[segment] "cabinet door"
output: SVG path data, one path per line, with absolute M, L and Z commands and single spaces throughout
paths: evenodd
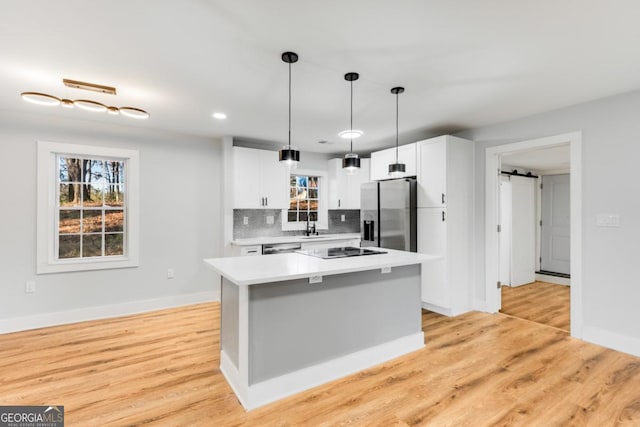
M 423 207 L 427 208 L 436 207 L 446 207 L 446 179 L 447 157 L 446 153 L 447 145 L 446 137 L 439 137 L 432 140 L 423 141 L 418 144 L 418 171 L 417 175 L 418 187 L 418 198 L 417 196 L 418 207 Z
M 411 176 L 417 176 L 416 165 L 416 143 L 411 144 L 403 145 L 398 148 L 398 158 L 399 162 L 405 164 L 405 173 L 402 177 Z M 393 148 L 393 157 L 391 163 L 395 162 L 395 153 Z
M 387 149 L 371 153 L 370 174 L 371 181 L 375 181 L 389 179 L 388 168 L 389 164 L 395 161 L 395 150 Z
M 363 183 L 369 182 L 370 170 L 370 159 L 361 159 L 361 169 L 356 175 L 346 175 L 346 184 L 343 188 L 343 199 L 341 203 L 342 209 L 352 209 L 359 210 L 361 205 L 360 201 L 361 195 L 361 187 Z M 346 191 L 346 197 L 345 194 L 345 189 Z
M 287 209 L 289 201 L 288 187 L 289 177 L 289 170 L 278 161 L 278 153 L 274 151 L 260 150 L 256 150 L 261 152 L 262 159 L 261 164 L 261 178 L 260 182 L 261 192 L 261 197 L 265 198 L 264 207 L 271 209 Z
M 329 183 L 328 192 L 328 209 L 345 209 L 344 204 L 346 201 L 345 192 L 346 194 L 345 188 L 347 184 L 347 174 L 342 169 L 342 159 L 338 158 L 339 159 L 330 159 L 328 162 L 328 179 Z
M 251 209 L 262 208 L 261 181 L 262 179 L 260 174 L 263 150 L 256 150 L 243 147 L 233 147 L 233 207 L 236 209 Z
M 431 255 L 443 256 L 442 260 L 426 262 L 422 266 L 421 283 L 422 301 L 442 307 L 446 308 L 450 308 L 450 293 L 447 286 L 446 263 L 447 230 L 446 213 L 446 209 L 428 208 L 419 208 L 417 213 L 418 227 L 418 252 Z

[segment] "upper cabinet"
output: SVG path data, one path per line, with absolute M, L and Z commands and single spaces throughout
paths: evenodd
M 371 172 L 370 177 L 372 181 L 384 180 L 392 178 L 389 174 L 388 170 L 389 164 L 396 163 L 396 147 L 391 148 L 371 153 Z M 416 143 L 410 143 L 412 144 L 403 145 L 398 147 L 398 162 L 406 164 L 406 169 L 405 174 L 399 177 L 408 177 L 417 175 L 416 160 Z
M 469 178 L 472 174 L 473 142 L 460 138 L 447 135 L 417 142 L 418 169 L 417 173 L 418 189 L 417 201 L 418 207 L 433 208 L 443 208 L 448 206 L 449 189 L 456 189 L 450 196 L 466 198 L 470 197 Z
M 278 153 L 274 151 L 254 149 L 242 147 L 233 147 L 233 197 L 235 209 L 258 209 L 262 208 L 277 209 L 287 209 L 289 200 L 288 189 L 289 174 L 287 169 L 278 162 Z
M 328 198 L 329 202 L 328 209 L 360 209 L 360 188 L 362 184 L 369 181 L 371 159 L 361 159 L 361 167 L 359 172 L 353 175 L 349 175 L 342 169 L 342 159 L 337 159 L 332 159 L 328 161 L 328 169 L 329 187 Z

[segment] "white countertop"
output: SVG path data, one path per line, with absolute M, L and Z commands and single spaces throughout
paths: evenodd
M 381 254 L 333 259 L 324 259 L 296 253 L 289 253 L 273 255 L 234 257 L 204 259 L 204 262 L 211 268 L 237 285 L 249 285 L 328 275 L 340 274 L 416 264 L 441 259 L 441 257 L 417 253 L 381 248 L 370 248 L 386 251 L 386 254 Z
M 359 239 L 361 234 L 357 233 L 339 233 L 337 234 L 321 234 L 317 236 L 309 236 L 297 235 L 285 236 L 265 237 L 261 237 L 237 239 L 231 241 L 231 245 L 242 246 L 257 245 L 281 243 L 302 243 L 307 242 L 330 241 L 334 240 Z

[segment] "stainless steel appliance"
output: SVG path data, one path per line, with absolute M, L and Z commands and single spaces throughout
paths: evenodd
M 326 248 L 306 250 L 299 250 L 294 252 L 315 257 L 326 259 L 342 258 L 347 257 L 381 254 L 387 253 L 383 251 L 363 248 L 351 247 L 336 247 L 332 248 Z
M 417 184 L 415 178 L 403 178 L 390 180 L 365 183 L 361 188 L 361 246 L 371 246 L 417 252 Z
M 281 243 L 279 244 L 266 244 L 262 246 L 262 254 L 265 255 L 277 254 L 286 253 L 291 253 L 301 249 L 301 243 Z

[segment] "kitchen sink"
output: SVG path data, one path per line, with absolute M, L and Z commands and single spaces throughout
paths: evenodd
M 320 239 L 333 237 L 334 236 L 322 235 L 310 235 L 308 236 L 300 236 L 301 239 Z

